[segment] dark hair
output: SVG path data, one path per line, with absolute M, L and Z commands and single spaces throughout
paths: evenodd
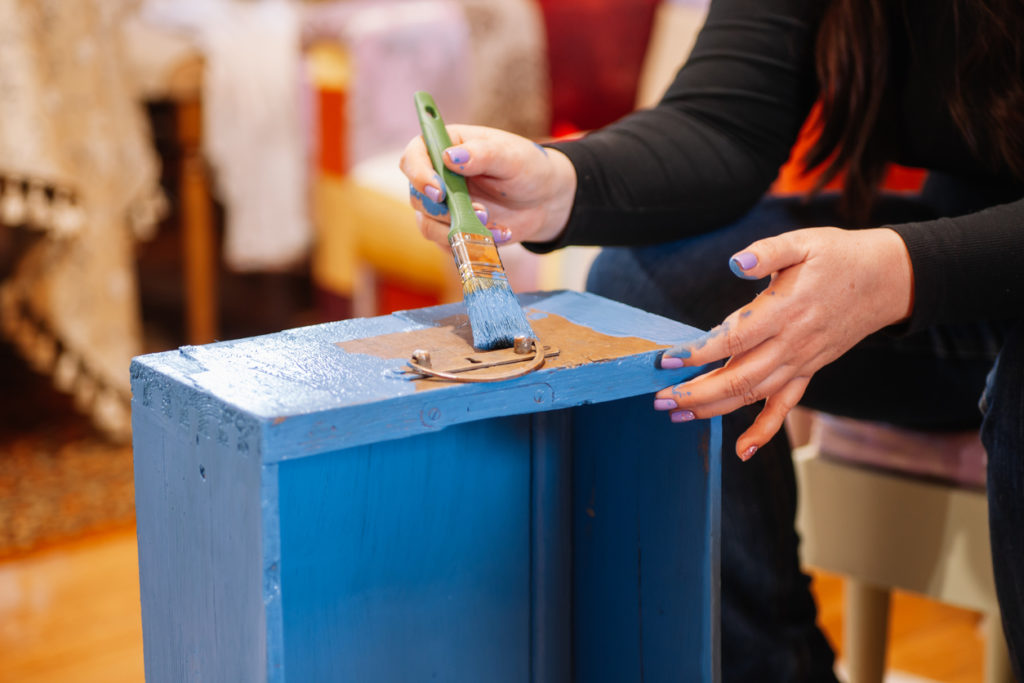
M 819 135 L 803 161 L 806 170 L 825 166 L 812 192 L 817 192 L 844 170 L 846 174 L 840 208 L 851 217 L 865 219 L 892 150 L 893 134 L 886 124 L 893 118 L 881 116 L 899 94 L 888 68 L 891 53 L 904 46 L 891 44 L 906 34 L 903 26 L 906 2 L 943 2 L 932 55 L 950 114 L 975 154 L 994 169 L 1004 166 L 1024 181 L 1024 2 L 1020 0 L 832 0 L 825 11 L 817 36 L 816 59 L 821 105 L 815 125 Z M 948 34 L 951 42 L 939 38 Z

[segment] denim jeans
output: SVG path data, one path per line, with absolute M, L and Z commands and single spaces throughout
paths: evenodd
M 878 332 L 814 375 L 802 404 L 838 415 L 886 422 L 916 429 L 945 430 L 977 428 L 983 419 L 977 403 L 997 355 L 1003 352 L 991 379 L 983 437 L 989 456 L 989 495 L 993 556 L 1004 625 L 1019 677 L 1024 641 L 1024 531 L 1024 340 L 1020 323 L 1006 322 L 997 324 L 946 326 L 907 336 Z M 745 464 L 731 454 L 736 438 L 751 422 L 761 406 L 749 406 L 723 417 L 722 529 L 721 574 L 722 680 L 726 682 L 834 682 L 832 649 L 816 624 L 816 608 L 798 559 L 798 537 L 794 529 L 797 493 L 788 440 L 781 433 Z M 587 290 L 706 330 L 754 297 L 766 284 L 737 279 L 727 267 L 729 257 L 755 240 L 806 226 L 843 226 L 836 213 L 834 196 L 807 202 L 793 198 L 767 198 L 741 220 L 715 232 L 668 244 L 631 248 L 606 248 L 596 259 L 588 279 Z M 924 197 L 886 196 L 877 205 L 873 225 L 933 218 L 939 212 Z
M 1024 680 L 1024 322 L 1018 321 L 1008 329 L 1004 345 L 989 379 L 985 394 L 985 415 L 981 431 L 982 441 L 988 454 L 987 485 L 990 538 L 997 595 L 1016 680 Z

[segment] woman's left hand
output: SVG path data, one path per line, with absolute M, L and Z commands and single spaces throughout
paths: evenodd
M 736 453 L 746 461 L 780 429 L 787 414 L 799 402 L 812 375 L 871 333 L 909 317 L 913 304 L 912 266 L 905 245 L 897 233 L 887 228 L 848 231 L 829 227 L 798 230 L 756 242 L 732 258 L 729 266 L 742 278 L 758 279 L 771 275 L 771 284 L 746 306 L 732 313 L 724 322 L 695 341 L 665 351 L 661 364 L 663 368 L 701 365 L 729 358 L 725 365 L 682 384 L 667 388 L 656 394 L 655 409 L 671 411 L 671 420 L 679 422 L 721 415 L 763 399 L 768 399 L 755 421 L 737 440 Z

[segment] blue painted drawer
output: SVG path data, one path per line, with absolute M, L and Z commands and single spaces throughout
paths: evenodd
M 695 373 L 655 369 L 659 349 L 698 335 L 697 330 L 592 295 L 560 292 L 521 296 L 538 336 L 562 352 L 533 374 L 495 384 L 457 384 L 400 377 L 410 343 L 432 344 L 465 333 L 461 305 L 341 322 L 139 357 L 132 363 L 134 452 L 144 645 L 147 681 L 423 682 L 717 681 L 717 624 L 720 421 L 676 425 L 651 409 L 651 392 Z

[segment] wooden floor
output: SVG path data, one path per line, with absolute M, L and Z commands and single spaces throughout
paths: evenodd
M 144 680 L 136 552 L 134 530 L 128 529 L 62 545 L 0 563 L 0 683 L 124 683 Z M 979 615 L 901 593 L 894 598 L 889 652 L 891 668 L 943 683 L 981 683 L 983 650 Z M 835 576 L 817 575 L 814 586 L 819 599 L 821 623 L 834 644 L 841 644 L 842 582 Z
M 0 680 L 4 683 L 131 683 L 143 681 L 142 641 L 135 536 L 133 528 L 70 543 L 0 563 Z
M 983 683 L 984 642 L 982 635 L 982 616 L 978 613 L 941 604 L 913 594 L 898 592 L 893 595 L 889 625 L 888 668 L 944 683 Z M 819 606 L 819 622 L 840 656 L 842 643 L 843 585 L 841 578 L 816 572 L 813 587 Z

